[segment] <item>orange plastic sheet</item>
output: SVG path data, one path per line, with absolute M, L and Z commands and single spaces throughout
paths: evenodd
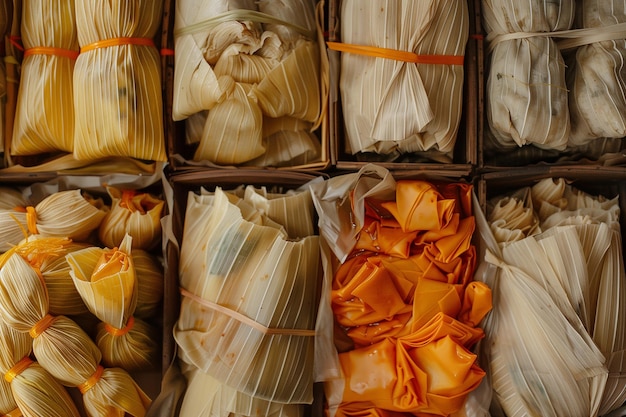
M 478 386 L 485 374 L 476 362 L 476 356 L 470 351 L 484 334 L 477 326 L 492 307 L 491 291 L 484 283 L 472 281 L 476 263 L 476 249 L 472 242 L 475 225 L 472 209 L 472 187 L 468 184 L 435 184 L 420 180 L 401 180 L 396 183 L 394 200 L 365 197 L 363 226 L 356 237 L 356 244 L 346 260 L 336 268 L 332 284 L 331 305 L 337 325 L 345 333 L 336 337 L 340 363 L 345 382 L 335 416 L 378 416 L 385 417 L 407 412 L 417 415 L 448 415 L 460 410 L 468 393 Z M 353 346 L 339 348 L 339 343 L 347 335 Z M 338 392 L 328 393 L 335 398 Z

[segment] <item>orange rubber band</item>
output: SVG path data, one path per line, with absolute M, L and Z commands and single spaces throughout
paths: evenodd
M 128 320 L 127 325 L 120 329 L 114 327 L 111 325 L 107 323 L 105 323 L 105 330 L 110 334 L 115 337 L 123 336 L 124 335 L 128 333 L 132 328 L 134 324 L 134 318 L 132 315 Z
M 23 417 L 23 415 L 22 411 L 18 408 L 15 409 L 3 415 L 2 417 Z
M 332 50 L 368 56 L 372 57 L 390 59 L 405 62 L 419 64 L 459 65 L 464 65 L 464 55 L 421 55 L 411 52 L 392 49 L 361 45 L 346 44 L 337 42 L 327 42 L 328 47 Z
M 26 216 L 28 231 L 32 234 L 38 234 L 37 223 L 37 214 L 35 208 L 32 206 L 27 206 L 26 209 L 27 216 Z
M 141 38 L 123 37 L 118 38 L 113 38 L 95 42 L 87 45 L 83 46 L 80 51 L 81 53 L 90 51 L 95 49 L 108 47 L 113 46 L 129 45 L 146 46 L 155 47 L 154 41 L 150 38 Z
M 21 51 L 24 51 L 24 48 L 21 43 L 21 37 L 17 36 L 9 36 L 8 38 L 10 43 L 16 48 Z
M 92 388 L 99 380 L 102 375 L 104 368 L 100 365 L 99 364 L 96 370 L 93 375 L 88 378 L 85 382 L 77 386 L 79 390 L 83 395 Z
M 39 336 L 52 325 L 52 324 L 56 319 L 56 317 L 50 314 L 46 314 L 43 318 L 36 323 L 29 331 L 30 336 L 34 339 Z
M 50 47 L 32 47 L 34 48 L 29 48 L 24 51 L 24 57 L 32 55 L 49 55 L 54 56 L 65 57 L 71 59 L 76 59 L 80 53 L 78 51 L 60 48 Z
M 175 50 L 170 48 L 162 48 L 160 52 L 161 55 L 164 56 L 174 56 L 175 54 Z
M 14 379 L 17 376 L 30 366 L 34 362 L 27 356 L 24 357 L 12 367 L 4 374 L 4 378 L 6 382 L 11 383 Z

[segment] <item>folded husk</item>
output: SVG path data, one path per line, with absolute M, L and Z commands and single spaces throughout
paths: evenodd
M 25 227 L 27 221 L 26 206 L 28 206 L 27 199 L 23 197 L 22 193 L 16 189 L 2 186 L 0 190 L 0 252 L 6 251 L 26 237 L 28 233 Z
M 137 303 L 134 314 L 136 317 L 144 319 L 155 317 L 157 313 L 161 312 L 164 290 L 164 273 L 163 266 L 153 254 L 139 249 L 134 249 L 131 253 L 134 264 L 138 286 Z

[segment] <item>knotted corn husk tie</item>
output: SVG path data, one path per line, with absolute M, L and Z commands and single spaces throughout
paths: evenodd
M 469 17 L 466 3 L 440 0 L 419 3 L 407 1 L 392 3 L 381 1 L 368 2 L 366 7 L 359 1 L 344 1 L 341 6 L 341 40 L 344 45 L 355 45 L 341 55 L 340 91 L 346 135 L 345 151 L 350 153 L 371 152 L 382 154 L 425 152 L 437 153 L 446 160 L 451 160 L 462 112 L 464 70 L 462 61 L 469 32 Z M 438 57 L 433 59 L 424 62 L 425 57 Z M 443 62 L 455 65 L 439 65 Z M 370 48 L 364 55 L 364 48 Z
M 192 365 L 221 383 L 249 397 L 286 406 L 312 402 L 314 330 L 320 279 L 318 237 L 312 234 L 291 241 L 283 230 L 299 230 L 292 227 L 284 227 L 263 215 L 249 202 L 219 188 L 212 194 L 189 194 L 179 268 L 181 285 L 185 296 L 182 300 L 180 315 L 173 332 L 179 348 L 179 356 L 183 363 Z M 310 199 L 300 200 L 290 207 L 295 219 L 299 218 L 299 212 L 311 212 Z M 256 200 L 259 195 L 255 193 L 248 197 Z M 196 248 L 206 248 L 199 255 Z
M 199 161 L 207 161 L 221 165 L 244 164 L 287 166 L 319 160 L 321 150 L 320 142 L 312 133 L 322 116 L 321 84 L 323 76 L 320 72 L 321 46 L 316 39 L 315 1 L 299 0 L 277 3 L 269 1 L 254 2 L 250 1 L 238 2 L 230 0 L 217 3 L 213 1 L 196 2 L 182 1 L 176 4 L 175 37 L 176 54 L 175 59 L 173 120 L 183 120 L 194 116 L 190 122 L 203 124 L 202 128 L 188 129 L 200 135 L 187 141 L 199 143 L 192 159 Z
M 21 38 L 25 49 L 22 63 L 11 145 L 11 155 L 32 155 L 57 152 L 72 152 L 74 143 L 73 78 L 74 65 L 79 49 L 75 23 L 74 0 L 60 3 L 38 2 L 23 3 L 22 10 Z M 48 24 L 55 21 L 55 25 Z
M 577 190 L 563 180 L 547 178 L 524 190 L 523 195 L 532 195 L 532 203 L 525 206 L 533 209 L 542 232 L 503 245 L 500 257 L 490 253 L 487 261 L 498 266 L 504 275 L 498 282 L 499 307 L 486 330 L 493 372 L 492 383 L 505 410 L 525 410 L 522 398 L 534 397 L 533 410 L 540 410 L 542 415 L 605 415 L 623 404 L 626 393 L 626 382 L 623 377 L 624 372 L 625 334 L 615 329 L 626 303 L 621 287 L 624 277 L 617 198 L 595 197 Z M 512 343 L 502 347 L 500 343 L 503 332 L 512 333 Z M 509 375 L 513 361 L 519 369 L 519 378 L 512 380 Z M 538 333 L 545 334 L 546 341 L 539 344 Z M 509 298 L 518 300 L 514 307 L 506 303 Z M 533 391 L 539 380 L 542 385 L 539 393 Z M 532 366 L 521 360 L 521 355 L 533 362 Z M 548 367 L 555 367 L 554 371 L 545 372 Z M 516 324 L 523 317 L 524 325 Z M 533 382 L 529 386 L 524 380 Z
M 18 189 L 1 186 L 0 189 L 0 223 L 0 252 L 4 252 L 8 250 L 14 245 L 18 243 L 28 235 L 25 225 L 27 224 L 25 207 L 28 206 L 28 201 Z
M 163 117 L 159 55 L 152 41 L 161 23 L 163 1 L 143 1 L 133 4 L 125 3 L 112 6 L 103 1 L 90 1 L 76 0 L 76 25 L 81 52 L 76 61 L 74 72 L 75 133 L 74 142 L 74 156 L 78 159 L 96 159 L 104 157 L 119 156 L 155 161 L 166 161 L 163 125 Z
M 10 386 L 10 393 L 14 399 L 14 406 L 6 411 L 11 411 L 18 405 L 23 416 L 31 417 L 73 416 L 81 416 L 67 391 L 51 374 L 28 356 L 32 349 L 32 338 L 25 332 L 19 332 L 0 320 L 0 371 L 4 376 L 0 382 L 0 384 Z
M 107 187 L 107 191 L 112 200 L 111 209 L 102 221 L 99 230 L 99 239 L 105 246 L 110 248 L 119 246 L 125 235 L 129 234 L 132 238 L 133 249 L 151 250 L 161 242 L 161 221 L 165 201 L 149 193 L 132 190 L 122 190 L 112 187 Z
M 102 322 L 98 324 L 96 339 L 96 343 L 102 353 L 104 365 L 132 370 L 149 369 L 154 362 L 158 349 L 154 329 L 148 323 L 133 316 L 137 302 L 138 284 L 131 252 L 132 240 L 131 235 L 126 235 L 118 248 L 109 249 L 107 248 L 91 247 L 68 254 L 67 259 L 70 268 L 70 274 L 79 293 L 90 311 Z
M 86 383 L 99 369 L 102 354 L 87 334 L 72 320 L 65 316 L 51 316 L 48 311 L 48 301 L 45 286 L 37 272 L 17 253 L 6 253 L 1 257 L 2 265 L 0 272 L 0 312 L 5 322 L 19 332 L 33 334 L 33 352 L 39 364 L 64 385 L 74 387 L 79 387 Z M 83 402 L 88 415 L 95 416 L 107 416 L 127 413 L 132 416 L 143 417 L 151 401 L 127 372 L 120 368 L 105 368 L 98 380 L 83 395 Z

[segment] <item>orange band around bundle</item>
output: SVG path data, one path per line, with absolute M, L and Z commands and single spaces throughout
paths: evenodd
M 35 208 L 32 206 L 27 206 L 26 209 L 27 216 L 26 216 L 28 231 L 32 234 L 38 234 L 37 223 L 37 214 Z
M 26 369 L 34 362 L 27 356 L 25 356 L 5 373 L 4 378 L 6 382 L 11 383 L 15 377 L 22 373 Z
M 105 323 L 105 330 L 110 334 L 115 337 L 123 336 L 124 335 L 128 333 L 132 328 L 134 324 L 134 318 L 132 315 L 128 320 L 127 325 L 120 329 L 114 327 L 111 325 L 107 323 Z
M 371 46 L 348 44 L 337 42 L 327 42 L 328 47 L 333 50 L 378 58 L 382 58 L 411 63 L 420 64 L 458 65 L 464 65 L 464 55 L 422 55 L 407 51 L 403 51 L 387 48 L 383 48 Z
M 154 41 L 150 38 L 119 37 L 120 38 L 112 38 L 96 42 L 83 46 L 80 51 L 81 53 L 90 51 L 96 49 L 109 47 L 114 46 L 130 45 L 143 46 L 147 46 L 154 47 L 155 45 Z
M 104 370 L 103 366 L 99 365 L 98 366 L 96 370 L 93 375 L 88 378 L 85 382 L 77 386 L 77 387 L 81 393 L 82 394 L 84 394 L 88 391 L 95 386 L 95 385 L 99 380 Z
M 24 57 L 32 55 L 49 55 L 69 58 L 70 59 L 76 59 L 80 53 L 78 51 L 60 48 L 52 47 L 32 47 L 34 48 L 29 48 L 24 51 Z
M 29 335 L 34 339 L 41 335 L 45 330 L 49 328 L 56 319 L 56 317 L 50 314 L 46 314 L 43 318 L 36 323 L 29 331 Z
M 23 417 L 23 415 L 22 411 L 18 408 L 15 409 L 3 415 L 1 416 L 3 417 Z

